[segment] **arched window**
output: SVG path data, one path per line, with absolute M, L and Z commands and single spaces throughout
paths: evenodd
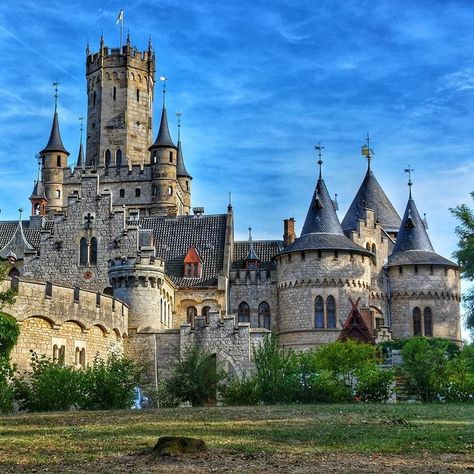
M 173 163 L 173 153 L 171 150 L 169 153 L 169 162 L 172 163 Z
M 377 263 L 377 259 L 376 261 L 377 256 L 376 245 L 374 244 L 372 244 L 372 246 L 371 250 L 374 255 L 373 260 L 374 265 L 378 264 Z
M 59 199 L 61 198 L 61 192 L 60 190 L 56 190 L 56 198 Z
M 80 265 L 87 265 L 88 249 L 88 244 L 86 239 L 85 238 L 81 238 L 80 243 Z
M 321 296 L 317 296 L 315 300 L 315 327 L 319 329 L 324 327 L 324 304 L 323 299 Z
M 193 325 L 194 325 L 194 321 L 196 316 L 197 316 L 197 311 L 196 307 L 192 306 L 189 306 L 187 309 L 187 323 Z
M 334 297 L 333 296 L 329 296 L 326 301 L 327 317 L 327 327 L 330 328 L 336 328 L 336 302 Z
M 86 355 L 85 348 L 82 348 L 80 352 L 80 355 L 79 362 L 82 367 L 85 367 L 86 363 Z
M 202 309 L 202 316 L 203 316 L 205 320 L 205 324 L 209 324 L 210 307 L 208 306 L 204 306 Z
M 119 148 L 116 152 L 116 166 L 119 167 L 122 165 L 122 152 Z
M 139 89 L 136 90 L 136 94 L 137 102 L 141 101 L 140 100 L 140 93 Z
M 432 312 L 430 307 L 425 307 L 423 315 L 424 329 L 424 336 L 428 337 L 432 337 L 433 336 L 432 325 Z
M 241 323 L 249 323 L 250 321 L 250 310 L 249 305 L 245 302 L 241 302 L 238 307 L 238 322 Z
M 416 307 L 413 310 L 413 328 L 414 336 L 422 336 L 421 321 L 421 312 L 420 308 Z
M 94 237 L 93 237 L 90 242 L 90 264 L 93 265 L 97 265 L 97 239 Z
M 264 302 L 261 302 L 258 308 L 258 323 L 259 327 L 262 327 L 267 329 L 270 330 L 271 326 L 271 321 L 270 308 L 267 302 L 263 301 Z
M 80 365 L 80 358 L 81 352 L 80 348 L 76 347 L 75 352 L 75 363 L 76 365 Z
M 366 246 L 366 250 L 370 251 L 371 249 L 370 245 L 367 241 Z
M 167 321 L 167 325 L 170 326 L 171 326 L 172 320 L 172 310 L 171 305 L 172 304 L 168 303 Z
M 107 169 L 111 164 L 111 154 L 110 150 L 107 149 L 105 153 L 105 165 Z

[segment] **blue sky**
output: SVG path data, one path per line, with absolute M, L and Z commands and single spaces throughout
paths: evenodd
M 130 30 L 132 44 L 144 50 L 151 34 L 157 57 L 157 75 L 168 76 L 168 112 L 175 137 L 175 111 L 182 109 L 182 138 L 187 169 L 193 176 L 193 205 L 203 205 L 208 213 L 225 212 L 229 190 L 233 196 L 237 238 L 245 238 L 249 224 L 254 227 L 254 238 L 281 238 L 283 218 L 294 216 L 300 230 L 313 191 L 317 172 L 313 145 L 320 140 L 325 147 L 323 171 L 330 194 L 338 193 L 341 221 L 367 169 L 359 149 L 368 130 L 375 152 L 373 171 L 401 215 L 408 196 L 404 169 L 410 163 L 415 170 L 413 191 L 419 210 L 427 213 L 432 241 L 437 252 L 449 257 L 456 248 L 455 222 L 447 209 L 468 200 L 473 189 L 474 109 L 474 3 L 469 1 L 317 1 L 140 1 L 77 1 L 17 0 L 0 6 L 0 104 L 1 145 L 0 150 L 0 203 L 2 219 L 16 218 L 19 206 L 29 210 L 28 198 L 36 175 L 35 154 L 46 144 L 51 124 L 53 101 L 52 81 L 60 81 L 60 123 L 64 143 L 75 160 L 79 141 L 79 116 L 86 113 L 84 69 L 86 42 L 97 51 L 101 30 L 108 46 L 117 46 L 120 32 L 114 21 L 120 8 L 125 8 L 125 28 Z M 159 123 L 159 89 L 155 90 L 155 125 Z

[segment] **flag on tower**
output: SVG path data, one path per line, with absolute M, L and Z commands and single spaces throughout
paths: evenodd
M 121 8 L 117 18 L 116 23 L 117 25 L 119 22 L 123 22 L 124 18 L 124 10 L 122 9 Z

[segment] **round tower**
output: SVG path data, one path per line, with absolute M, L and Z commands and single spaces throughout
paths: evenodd
M 335 207 L 322 178 L 320 169 L 319 177 L 300 237 L 281 251 L 276 257 L 277 269 L 279 315 L 278 330 L 280 344 L 286 347 L 302 349 L 336 340 L 352 308 L 351 302 L 361 298 L 362 305 L 367 306 L 370 287 L 370 277 L 371 253 L 353 242 L 344 235 L 336 213 Z M 320 156 L 319 165 L 323 162 Z
M 46 207 L 46 212 L 59 212 L 63 210 L 65 199 L 63 195 L 63 191 L 64 169 L 67 168 L 67 161 L 69 153 L 64 146 L 61 138 L 57 108 L 57 100 L 58 96 L 57 83 L 55 83 L 56 90 L 55 97 L 55 107 L 51 132 L 48 142 L 45 148 L 39 152 L 42 166 L 42 181 L 44 185 L 45 196 L 47 200 Z
M 156 258 L 149 251 L 149 255 L 125 259 L 110 260 L 108 273 L 114 296 L 129 305 L 129 328 L 138 332 L 153 332 L 169 327 L 164 325 L 164 321 L 159 309 L 162 305 L 162 288 L 164 280 L 164 262 Z
M 410 190 L 409 199 L 393 251 L 388 260 L 387 271 L 389 290 L 392 335 L 395 340 L 416 336 L 435 337 L 442 337 L 461 343 L 460 324 L 460 284 L 459 267 L 453 262 L 435 253 L 426 230 L 426 224 L 420 216 L 411 193 L 411 178 L 409 182 Z
M 172 140 L 169 131 L 165 98 L 166 89 L 164 81 L 163 94 L 163 106 L 159 130 L 155 142 L 149 147 L 151 164 L 153 165 L 152 196 L 152 205 L 149 213 L 154 216 L 176 216 L 179 210 L 178 201 L 177 162 L 177 149 Z

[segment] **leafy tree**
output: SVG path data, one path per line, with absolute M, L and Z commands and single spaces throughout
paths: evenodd
M 474 283 L 474 211 L 465 204 L 461 204 L 450 210 L 453 215 L 459 219 L 460 223 L 456 228 L 456 233 L 459 238 L 458 249 L 454 254 L 460 266 L 464 277 Z M 466 308 L 465 319 L 465 325 L 469 330 L 474 331 L 474 286 L 463 295 L 463 299 Z M 474 191 L 470 195 L 474 200 Z

